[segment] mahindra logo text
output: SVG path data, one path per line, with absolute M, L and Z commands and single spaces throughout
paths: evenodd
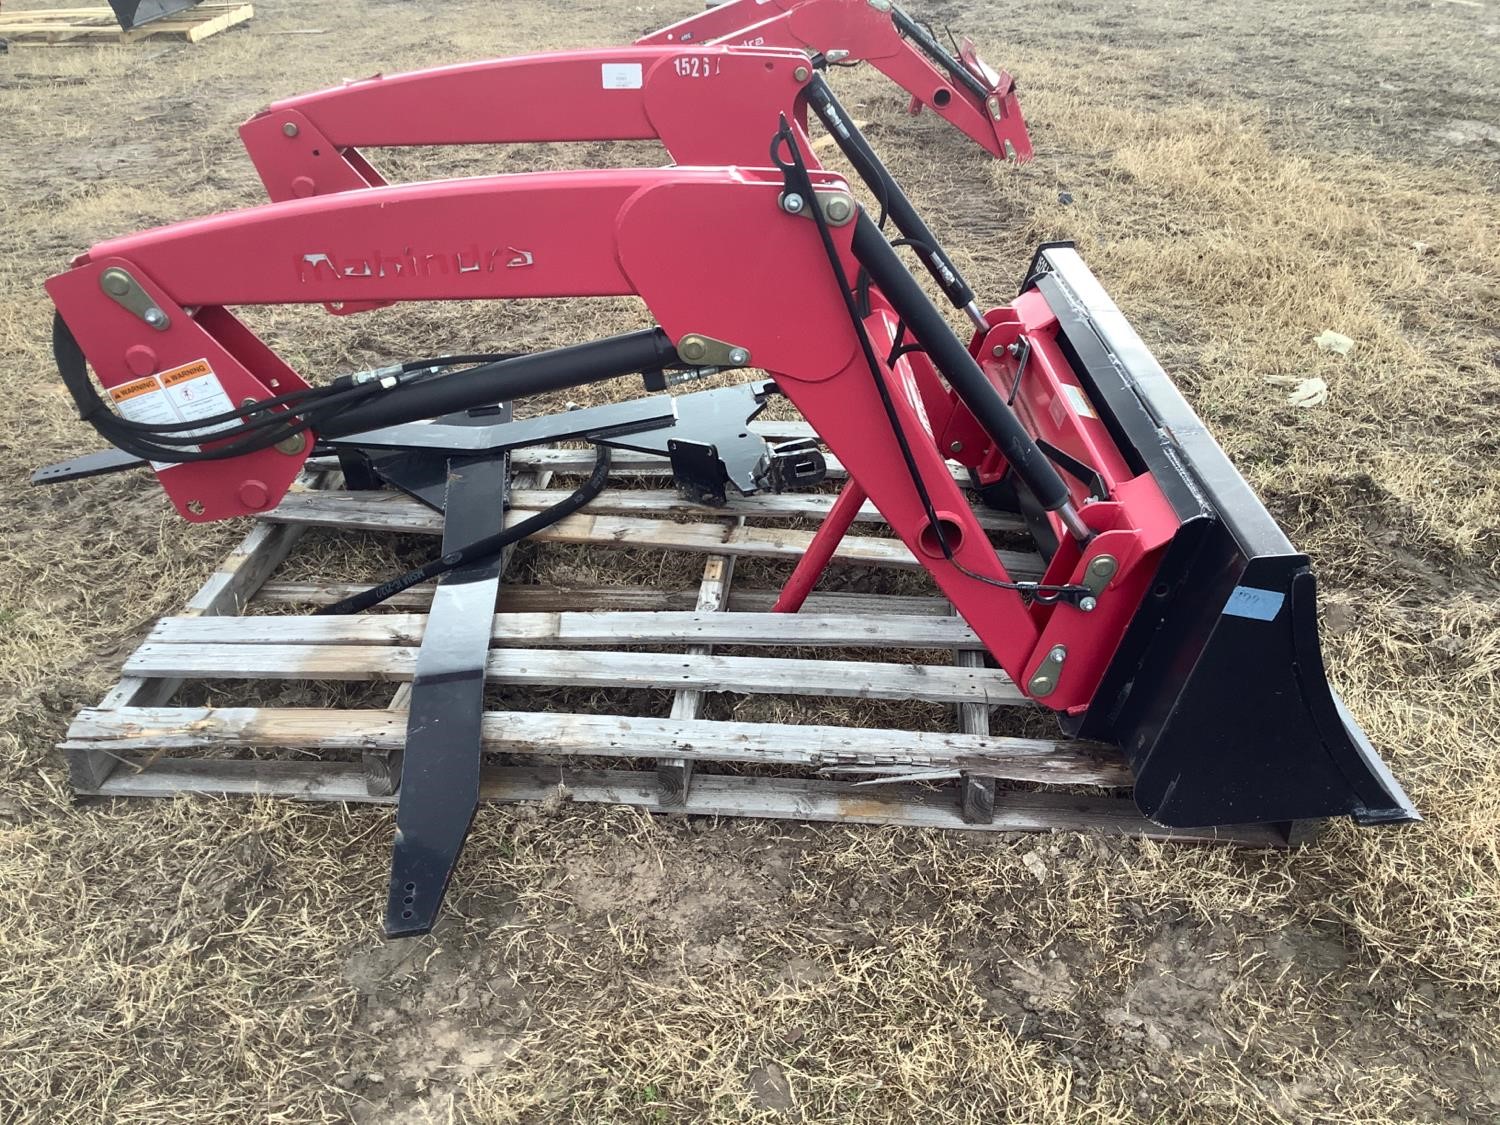
M 348 255 L 341 256 L 328 252 L 313 252 L 300 255 L 296 263 L 299 282 L 396 277 L 414 278 L 495 272 L 499 269 L 529 268 L 534 262 L 532 252 L 510 246 L 482 249 L 477 243 L 458 250 L 432 251 L 406 249 L 400 252 L 378 251 L 368 256 Z

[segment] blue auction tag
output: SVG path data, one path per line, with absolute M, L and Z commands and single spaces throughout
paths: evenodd
M 1245 586 L 1235 587 L 1229 597 L 1223 610 L 1223 614 L 1263 621 L 1270 621 L 1275 619 L 1285 600 L 1285 595 L 1281 592 Z

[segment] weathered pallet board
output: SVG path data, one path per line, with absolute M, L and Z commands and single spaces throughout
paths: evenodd
M 702 691 L 1021 706 L 1029 701 L 999 670 L 854 661 L 808 660 L 673 653 L 557 650 L 527 648 L 492 652 L 485 671 L 488 683 L 508 686 L 696 690 Z M 419 649 L 409 645 L 263 644 L 144 644 L 125 661 L 125 674 L 145 678 L 352 681 L 405 681 L 414 676 Z
M 958 617 L 852 614 L 721 612 L 698 609 L 691 611 L 586 611 L 497 613 L 490 631 L 496 646 L 590 647 L 617 644 L 641 645 L 682 644 L 811 647 L 865 647 L 925 649 L 981 647 L 971 628 Z M 145 640 L 150 644 L 419 645 L 426 631 L 427 616 L 416 612 L 373 615 L 310 617 L 289 628 L 286 617 L 169 617 L 158 619 Z
M 813 532 L 781 528 L 739 526 L 723 523 L 681 523 L 643 518 L 590 514 L 587 510 L 562 519 L 532 536 L 533 541 L 631 548 L 652 548 L 795 561 L 805 553 L 813 540 Z M 441 533 L 441 516 L 414 500 L 395 493 L 304 493 L 289 494 L 276 509 L 263 516 L 267 521 L 348 529 L 433 534 Z M 920 565 L 903 543 L 895 539 L 849 535 L 842 540 L 832 559 L 838 564 L 917 569 Z M 1025 552 L 997 550 L 999 559 L 1013 577 L 1039 578 L 1044 568 L 1038 555 Z M 518 523 L 536 513 L 517 508 L 507 512 L 507 526 Z
M 780 494 L 730 495 L 725 506 L 715 507 L 694 502 L 669 489 L 622 489 L 607 491 L 590 504 L 590 512 L 622 515 L 774 518 L 778 519 L 807 518 L 820 520 L 827 516 L 837 498 L 835 493 L 793 492 Z M 565 498 L 571 489 L 517 489 L 512 494 L 512 504 L 519 509 L 535 511 L 551 507 Z M 1024 531 L 1025 523 L 1019 516 L 975 508 L 975 516 L 980 525 L 989 530 Z M 884 518 L 871 502 L 866 502 L 853 517 L 856 523 L 884 523 Z
M 693 616 L 708 619 L 712 625 L 719 625 L 725 620 L 721 615 L 726 606 L 733 575 L 735 558 L 727 555 L 710 555 L 706 560 Z M 681 806 L 687 794 L 694 772 L 694 762 L 692 758 L 672 757 L 658 760 L 656 764 L 657 781 L 663 805 Z M 674 692 L 670 718 L 679 721 L 689 721 L 700 717 L 706 697 L 705 692 L 697 687 L 680 689 Z M 696 644 L 686 650 L 689 657 L 706 656 L 713 652 L 709 644 Z
M 1113 748 L 1078 741 L 972 736 L 949 733 L 844 727 L 540 712 L 486 712 L 482 726 L 483 747 L 492 753 L 631 758 L 678 757 L 759 765 L 817 769 L 861 766 L 935 770 L 971 769 L 1015 781 L 1118 787 L 1130 785 L 1129 770 Z M 120 708 L 84 710 L 71 725 L 64 746 L 108 751 L 117 755 L 135 751 L 266 748 L 338 751 L 396 748 L 403 744 L 407 717 L 404 711 L 295 708 Z
M 166 36 L 196 43 L 251 20 L 255 14 L 253 4 L 205 3 L 184 12 L 152 21 L 132 30 L 122 30 L 111 8 L 98 6 L 54 9 L 18 9 L 0 13 L 0 37 L 12 45 L 97 45 L 103 43 L 131 43 L 141 39 Z
M 594 466 L 594 454 L 587 448 L 530 447 L 513 451 L 512 464 L 519 471 L 548 471 L 567 476 L 588 475 Z M 612 457 L 612 475 L 623 477 L 670 478 L 672 474 L 669 459 L 661 455 L 628 450 L 616 450 Z M 830 480 L 847 479 L 847 471 L 835 455 L 824 452 L 827 474 Z M 955 480 L 968 482 L 968 470 L 950 462 L 949 469 Z M 334 458 L 314 458 L 308 463 L 317 468 L 333 468 L 338 464 Z M 773 426 L 753 424 L 751 428 L 773 437 Z
M 514 585 L 502 588 L 498 610 L 502 615 L 514 612 L 555 612 L 583 607 L 622 610 L 688 611 L 694 609 L 700 592 L 694 588 L 671 590 L 621 586 L 599 587 L 555 587 Z M 882 595 L 843 591 L 812 592 L 805 604 L 805 611 L 822 613 L 938 616 L 951 614 L 951 607 L 945 599 L 929 596 Z M 257 603 L 311 606 L 328 605 L 360 591 L 363 585 L 341 583 L 266 582 L 257 593 Z M 768 612 L 778 597 L 779 591 L 730 589 L 727 608 L 731 612 Z M 432 602 L 430 587 L 415 587 L 390 598 L 383 606 L 399 610 L 424 609 Z
M 1080 831 L 1178 842 L 1229 843 L 1255 847 L 1283 847 L 1286 842 L 1270 828 L 1252 827 L 1197 831 L 1166 828 L 1142 818 L 1127 799 L 1027 791 L 1005 791 L 989 823 L 968 822 L 943 794 L 906 787 L 871 789 L 833 781 L 698 775 L 681 806 L 663 806 L 655 774 L 641 771 L 571 771 L 563 782 L 558 769 L 490 766 L 483 772 L 481 796 L 491 802 L 535 802 L 559 795 L 572 802 L 624 805 L 655 811 L 705 816 L 740 816 L 849 824 L 1008 832 Z M 189 761 L 163 759 L 145 773 L 122 769 L 95 791 L 96 796 L 171 797 L 187 791 L 220 796 L 271 796 L 298 800 L 391 804 L 395 795 L 369 793 L 359 765 L 339 762 Z
M 297 526 L 257 523 L 216 569 L 187 603 L 184 614 L 190 618 L 240 614 L 277 566 L 284 561 L 306 530 Z M 180 685 L 180 680 L 126 675 L 108 692 L 99 706 L 106 708 L 161 704 L 169 700 Z M 65 754 L 73 786 L 83 791 L 99 785 L 117 764 L 114 757 L 83 751 L 70 751 Z M 298 490 L 322 488 L 329 482 L 329 474 L 321 471 L 304 472 L 294 487 Z

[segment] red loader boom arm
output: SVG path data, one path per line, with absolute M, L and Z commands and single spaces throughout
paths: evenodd
M 233 399 L 272 397 L 296 377 L 248 352 L 222 307 L 233 305 L 453 299 L 639 295 L 672 342 L 694 336 L 744 349 L 743 361 L 769 372 L 966 615 L 1019 684 L 1033 674 L 1041 638 L 1067 632 L 1062 617 L 1002 586 L 1014 581 L 979 525 L 929 431 L 959 426 L 950 397 L 928 378 L 925 396 L 909 362 L 877 365 L 955 559 L 946 563 L 909 475 L 810 221 L 783 209 L 781 174 L 743 169 L 672 169 L 531 174 L 428 183 L 275 204 L 170 226 L 100 244 L 47 288 L 105 388 L 115 392 L 147 375 L 206 361 Z M 161 481 L 185 517 L 208 521 L 274 507 L 307 456 L 303 448 L 163 469 Z M 820 200 L 847 217 L 831 230 L 848 277 L 860 269 L 852 248 L 857 232 L 890 250 L 835 176 L 816 172 Z M 1165 523 L 1151 533 L 1111 530 L 1093 540 L 1089 556 L 1111 550 L 1123 570 L 1170 534 Z M 161 330 L 113 299 L 104 285 L 123 274 L 140 287 L 167 325 Z M 1071 582 L 1088 564 L 1070 539 L 1048 570 Z M 1049 703 L 1080 708 L 1088 699 L 1085 674 Z M 891 347 L 890 313 L 877 307 L 870 327 Z M 697 231 L 716 231 L 716 253 L 702 254 Z M 1072 503 L 1054 471 L 1041 462 L 1058 492 L 1057 508 Z M 946 404 L 943 418 L 926 418 L 923 399 Z M 1129 595 L 1112 601 L 1127 619 Z M 372 427 L 394 419 L 365 416 Z
M 387 182 L 360 152 L 362 148 L 610 140 L 659 140 L 676 163 L 686 165 L 763 165 L 768 159 L 767 125 L 782 113 L 801 126 L 806 122 L 805 90 L 813 69 L 804 53 L 788 50 L 640 46 L 527 55 L 365 79 L 274 103 L 240 127 L 241 138 L 273 201 L 383 185 Z
M 911 113 L 928 106 L 993 155 L 1025 162 L 1032 157 L 1032 149 L 1010 74 L 992 68 L 978 58 L 972 43 L 965 38 L 954 53 L 941 46 L 930 30 L 888 0 L 731 0 L 638 39 L 638 44 L 697 45 L 719 44 L 755 47 L 788 47 L 808 51 L 830 63 L 867 61 L 911 94 Z
M 817 114 L 890 214 L 901 233 L 922 247 L 921 260 L 953 305 L 966 311 L 979 329 L 987 328 L 971 290 L 802 52 L 756 48 L 651 46 L 537 54 L 368 79 L 276 103 L 241 126 L 241 138 L 272 199 L 279 201 L 387 185 L 359 146 L 496 144 L 534 142 L 659 140 L 678 165 L 757 166 L 767 159 L 766 122 L 786 118 L 805 162 L 818 166 L 805 129 L 810 109 Z M 346 300 L 330 305 L 330 311 L 345 315 L 381 306 L 380 301 Z M 474 106 L 499 107 L 475 114 Z

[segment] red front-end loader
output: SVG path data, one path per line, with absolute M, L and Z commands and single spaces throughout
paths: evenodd
M 43 472 L 53 480 L 148 463 L 186 519 L 215 520 L 273 509 L 313 453 L 371 460 L 422 453 L 479 466 L 525 444 L 581 437 L 599 448 L 653 449 L 668 455 L 680 486 L 700 500 L 820 481 L 818 443 L 771 447 L 743 424 L 774 392 L 786 396 L 849 473 L 843 492 L 776 604 L 797 611 L 863 502 L 871 500 L 1011 681 L 1073 734 L 1116 745 L 1130 763 L 1140 810 L 1163 825 L 1201 827 L 1348 817 L 1365 826 L 1412 820 L 1418 815 L 1328 684 L 1319 650 L 1314 576 L 1071 245 L 1043 245 L 1008 304 L 981 303 L 803 51 L 684 43 L 682 23 L 667 41 L 626 48 L 531 56 L 364 81 L 276 104 L 244 126 L 245 142 L 275 202 L 101 242 L 50 281 L 59 369 L 82 414 L 118 451 Z M 644 301 L 655 327 L 529 355 L 474 355 L 408 362 L 311 386 L 234 315 L 235 306 L 316 303 L 345 314 L 408 301 L 552 299 L 631 295 Z M 476 654 L 454 644 L 418 668 L 386 930 L 400 935 L 430 928 L 478 797 L 478 738 L 410 752 L 431 723 L 479 713 L 488 625 Z M 531 173 L 386 185 L 360 146 L 659 138 L 677 163 L 668 167 Z M 766 376 L 750 384 L 492 425 L 452 424 L 462 411 L 637 373 L 657 391 L 715 372 L 755 369 Z M 558 512 L 493 533 L 445 538 L 443 557 L 332 608 L 357 612 L 406 587 L 486 561 Z M 979 523 L 974 500 L 1024 514 L 1046 567 L 1021 576 Z M 805 9 L 897 12 L 881 4 L 739 0 L 691 21 L 699 31 L 756 7 L 791 28 Z M 877 203 L 867 211 L 844 178 L 820 167 L 806 128 L 818 119 Z M 962 340 L 902 261 L 905 249 L 970 325 Z M 1019 155 L 1025 128 L 1011 111 L 996 117 Z M 599 471 L 568 501 L 574 511 L 605 486 Z M 457 594 L 455 621 L 490 615 Z

